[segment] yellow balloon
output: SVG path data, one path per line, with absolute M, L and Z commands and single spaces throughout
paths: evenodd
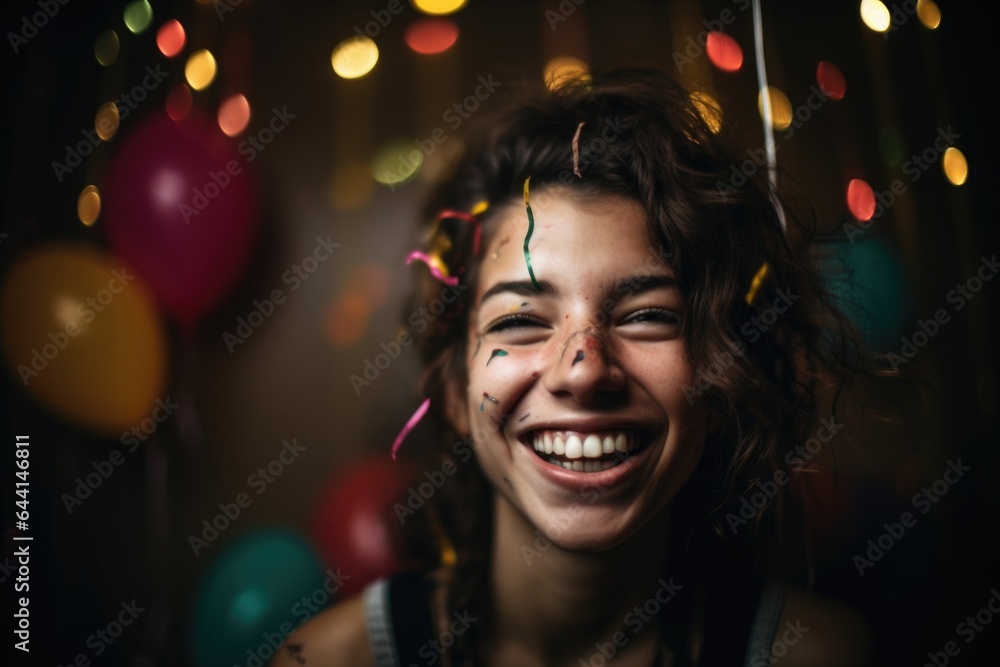
M 116 437 L 149 416 L 165 389 L 168 364 L 167 340 L 152 293 L 136 272 L 106 252 L 83 246 L 52 244 L 33 251 L 10 266 L 0 294 L 0 341 L 7 366 L 27 393 L 58 416 L 88 431 Z

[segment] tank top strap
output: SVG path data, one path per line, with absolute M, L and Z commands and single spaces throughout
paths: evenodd
M 380 579 L 370 584 L 363 592 L 364 619 L 370 647 L 376 667 L 402 667 L 413 664 L 425 664 L 433 653 L 431 648 L 432 624 L 430 604 L 431 594 L 431 584 L 423 572 L 404 572 Z
M 747 654 L 747 647 L 750 642 L 763 586 L 763 580 L 735 569 L 727 571 L 721 569 L 719 574 L 707 580 L 707 597 L 703 628 L 702 652 L 698 663 L 699 667 L 734 666 L 743 665 Z
M 773 641 L 782 614 L 784 602 L 787 590 L 787 585 L 779 580 L 772 578 L 766 581 L 761 594 L 750 635 L 750 641 L 747 647 L 744 663 L 745 667 L 756 667 L 763 664 L 769 664 L 769 660 Z

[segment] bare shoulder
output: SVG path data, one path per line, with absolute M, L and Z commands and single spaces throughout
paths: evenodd
M 799 665 L 808 665 L 812 667 L 866 667 L 872 660 L 872 639 L 869 626 L 858 612 L 844 603 L 793 587 L 788 589 L 781 620 L 776 630 L 770 658 L 774 657 L 776 663 L 787 667 Z M 773 664 L 765 660 L 764 664 Z
M 322 612 L 303 625 L 288 637 L 271 662 L 270 667 L 362 667 L 369 667 L 374 665 L 365 628 L 363 607 L 361 595 L 357 595 Z

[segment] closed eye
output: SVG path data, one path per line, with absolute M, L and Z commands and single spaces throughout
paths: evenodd
M 620 324 L 645 323 L 651 323 L 655 324 L 660 323 L 668 325 L 679 325 L 681 322 L 681 317 L 678 313 L 664 309 L 658 308 L 645 308 L 631 315 L 623 320 Z
M 540 327 L 544 326 L 541 322 L 533 318 L 520 313 L 515 313 L 503 316 L 487 327 L 486 333 L 494 333 L 503 331 L 523 329 Z

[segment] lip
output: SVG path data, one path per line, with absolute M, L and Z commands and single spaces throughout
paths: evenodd
M 531 466 L 548 482 L 569 491 L 578 492 L 600 488 L 608 490 L 628 484 L 636 475 L 654 448 L 655 436 L 647 428 L 622 422 L 592 421 L 578 421 L 571 423 L 544 422 L 523 430 L 518 437 L 520 456 L 527 456 Z M 606 470 L 587 472 L 571 470 L 549 463 L 539 456 L 534 449 L 532 439 L 534 432 L 539 430 L 557 430 L 583 432 L 622 430 L 640 431 L 644 443 L 639 450 L 617 465 Z

